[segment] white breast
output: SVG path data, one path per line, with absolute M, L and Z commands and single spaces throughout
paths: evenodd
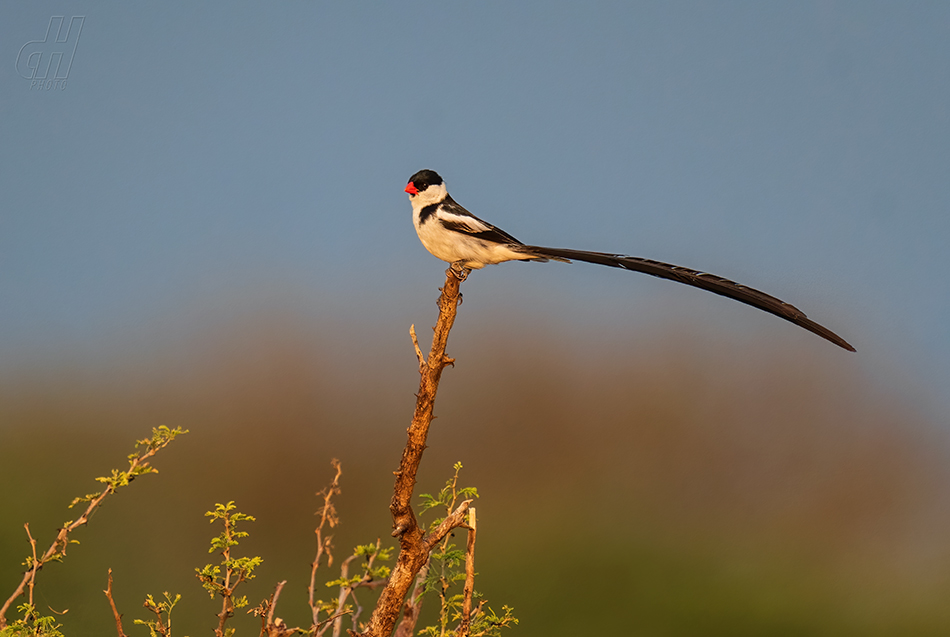
M 422 243 L 431 254 L 444 261 L 451 263 L 461 261 L 466 268 L 479 269 L 488 264 L 493 264 L 511 260 L 531 259 L 530 255 L 515 251 L 507 246 L 487 241 L 447 229 L 441 224 L 436 215 L 431 215 L 424 223 L 420 222 L 420 210 L 414 210 L 413 220 L 418 235 Z

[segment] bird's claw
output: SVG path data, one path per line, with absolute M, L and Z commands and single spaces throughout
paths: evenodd
M 471 273 L 471 269 L 464 266 L 462 261 L 456 261 L 451 264 L 449 270 L 455 275 L 457 279 L 461 282 L 465 281 L 470 273 Z

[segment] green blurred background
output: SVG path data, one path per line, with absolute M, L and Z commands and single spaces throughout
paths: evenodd
M 446 370 L 418 488 L 437 491 L 458 459 L 464 463 L 463 483 L 479 487 L 478 586 L 496 608 L 509 603 L 523 622 L 511 634 L 568 635 L 614 632 L 642 635 L 939 635 L 950 628 L 946 436 L 897 393 L 860 378 L 832 357 L 718 337 L 687 325 L 648 328 L 635 336 L 606 338 L 540 326 L 544 317 L 508 317 L 502 326 L 468 303 L 463 303 L 450 347 L 458 366 Z M 408 334 L 381 352 L 351 348 L 357 329 L 308 321 L 306 316 L 289 312 L 254 316 L 208 326 L 141 358 L 39 369 L 5 380 L 2 389 L 0 443 L 0 591 L 13 590 L 27 546 L 21 523 L 28 521 L 41 544 L 49 543 L 71 497 L 95 489 L 92 478 L 120 465 L 134 438 L 161 424 L 191 429 L 154 460 L 161 474 L 141 478 L 108 501 L 77 537 L 65 563 L 51 565 L 40 574 L 37 598 L 42 608 L 70 609 L 62 619 L 70 634 L 108 634 L 113 624 L 103 591 L 108 567 L 114 570 L 116 599 L 127 620 L 144 615 L 140 605 L 146 593 L 179 592 L 185 596 L 175 614 L 177 634 L 206 634 L 218 606 L 201 590 L 192 569 L 205 564 L 212 529 L 202 514 L 217 502 L 232 501 L 257 518 L 240 550 L 265 558 L 257 579 L 246 587 L 253 604 L 267 596 L 279 579 L 289 580 L 277 613 L 292 624 L 307 624 L 306 587 L 314 551 L 315 493 L 331 479 L 330 458 L 343 461 L 341 524 L 333 537 L 338 559 L 356 544 L 389 539 L 388 501 L 418 378 Z M 240 633 L 254 634 L 256 619 L 237 617 Z

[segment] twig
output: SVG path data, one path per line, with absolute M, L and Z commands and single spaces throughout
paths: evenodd
M 248 612 L 262 616 L 262 623 L 260 637 L 288 637 L 302 631 L 299 627 L 290 628 L 281 618 L 274 618 L 277 602 L 286 581 L 286 580 L 277 583 L 274 593 L 258 607 Z
M 321 517 L 320 522 L 315 531 L 317 542 L 317 550 L 315 558 L 312 564 L 310 582 L 308 589 L 308 599 L 312 614 L 312 623 L 315 628 L 319 623 L 319 608 L 315 602 L 315 587 L 316 573 L 319 567 L 321 557 L 326 553 L 327 559 L 327 567 L 332 566 L 333 558 L 331 551 L 331 544 L 332 536 L 323 537 L 323 528 L 328 524 L 332 529 L 339 522 L 332 501 L 333 496 L 340 493 L 339 482 L 342 472 L 341 463 L 336 459 L 332 459 L 331 466 L 336 470 L 332 483 L 318 494 L 323 496 L 324 502 L 323 506 L 318 513 Z
M 218 614 L 219 620 L 219 624 L 215 631 L 216 637 L 224 637 L 225 633 L 225 626 L 228 619 L 233 616 L 234 607 L 231 594 L 234 589 L 230 586 L 230 582 L 232 571 L 231 567 L 226 567 L 223 583 L 222 600 L 222 611 Z M 225 517 L 224 520 L 225 529 L 224 536 L 230 540 L 231 526 L 231 521 L 229 517 Z M 225 545 L 222 553 L 223 559 L 223 563 L 227 564 L 230 560 L 230 545 Z
M 31 567 L 29 571 L 28 590 L 28 602 L 31 607 L 34 605 L 34 590 L 36 574 L 38 570 L 37 565 L 37 561 L 36 540 L 32 537 L 28 523 L 24 523 L 24 527 L 27 533 L 32 552 L 32 556 Z
M 364 574 L 360 580 L 352 584 L 342 587 L 338 600 L 337 616 L 342 618 L 344 605 L 347 598 L 351 599 L 356 608 L 349 611 L 352 615 L 352 624 L 353 628 L 350 632 L 355 631 L 358 626 L 359 618 L 364 609 L 355 593 L 357 588 L 368 588 L 373 589 L 387 584 L 389 578 L 375 581 L 372 577 L 372 568 L 376 558 L 380 553 L 381 541 L 378 537 L 374 552 L 368 556 L 367 562 L 364 567 Z M 350 562 L 359 556 L 353 553 L 344 563 L 341 568 L 341 579 L 346 580 L 348 576 L 348 567 Z M 334 624 L 334 630 L 333 637 L 339 637 L 343 619 L 338 619 Z
M 212 540 L 212 551 L 218 551 L 223 558 L 221 564 L 224 568 L 223 578 L 218 582 L 219 568 L 208 565 L 203 569 L 196 569 L 196 575 L 203 585 L 212 595 L 221 595 L 222 610 L 216 615 L 220 621 L 214 630 L 216 637 L 224 637 L 234 631 L 226 628 L 227 621 L 233 616 L 236 609 L 242 607 L 246 602 L 246 598 L 239 598 L 235 601 L 234 593 L 242 583 L 254 578 L 252 571 L 261 561 L 261 557 L 249 558 L 231 559 L 231 548 L 238 544 L 237 538 L 244 537 L 248 534 L 234 530 L 239 521 L 254 521 L 253 517 L 238 512 L 230 513 L 235 507 L 233 501 L 226 505 L 218 504 L 214 512 L 208 511 L 205 516 L 212 517 L 212 521 L 221 520 L 224 525 L 224 532 Z
M 443 369 L 455 361 L 445 355 L 448 337 L 455 319 L 461 296 L 459 292 L 460 280 L 450 268 L 446 273 L 446 279 L 438 301 L 439 315 L 434 331 L 432 344 L 425 366 L 421 364 L 421 349 L 417 353 L 420 363 L 420 385 L 414 415 L 407 432 L 407 442 L 399 467 L 395 474 L 394 492 L 390 507 L 393 521 L 393 536 L 399 538 L 400 552 L 387 584 L 378 600 L 363 637 L 389 637 L 393 631 L 398 616 L 408 592 L 416 576 L 428 560 L 430 545 L 423 529 L 419 528 L 411 504 L 417 473 L 426 445 L 428 430 L 432 420 L 435 398 Z M 359 634 L 350 630 L 351 635 Z
M 158 604 L 154 604 L 151 596 L 148 596 L 143 604 L 146 609 L 150 611 L 157 617 L 154 626 L 150 624 L 149 625 L 151 629 L 153 627 L 155 632 L 162 637 L 167 637 L 170 633 L 170 608 L 168 611 L 169 624 L 167 626 L 162 620 L 162 606 L 163 602 L 159 602 Z
M 112 590 L 113 580 L 111 567 L 108 570 L 108 581 L 107 588 L 104 592 L 110 604 L 116 624 L 118 635 L 118 637 L 127 637 L 122 626 L 122 616 L 118 611 L 112 595 Z
M 278 583 L 273 594 L 272 594 L 266 619 L 269 625 L 273 624 L 273 616 L 276 609 L 277 602 L 283 587 L 286 583 L 286 579 Z
M 352 610 L 343 610 L 345 611 L 338 612 L 317 624 L 314 625 L 311 630 L 311 633 L 317 635 L 321 635 L 326 631 L 324 627 L 333 622 L 338 618 L 348 614 L 352 612 Z M 324 630 L 317 630 L 323 628 Z
M 338 598 L 338 605 L 336 611 L 337 618 L 333 624 L 333 637 L 339 637 L 342 629 L 342 622 L 343 610 L 346 600 L 353 592 L 353 588 L 349 586 L 345 586 L 341 588 Z M 355 553 L 344 560 L 341 565 L 340 578 L 345 581 L 348 577 L 349 564 L 358 557 Z
M 118 475 L 125 478 L 124 482 L 116 479 L 115 469 L 112 480 L 100 479 L 108 485 L 103 491 L 90 499 L 87 508 L 77 520 L 69 522 L 60 528 L 54 541 L 41 557 L 37 558 L 35 541 L 30 534 L 28 525 L 25 525 L 33 550 L 33 557 L 29 568 L 24 574 L 20 583 L 11 595 L 0 608 L 0 630 L 7 626 L 6 613 L 13 602 L 24 593 L 25 588 L 29 587 L 29 603 L 33 605 L 33 590 L 36 574 L 50 560 L 65 556 L 70 533 L 78 528 L 87 524 L 90 518 L 106 497 L 115 492 L 119 487 L 129 483 L 138 475 L 154 471 L 146 460 L 169 444 L 181 430 L 173 430 L 173 436 L 162 439 L 159 438 L 158 430 L 153 429 L 154 435 L 150 445 L 147 439 L 136 444 L 148 444 L 147 450 L 135 457 L 130 457 L 128 470 Z M 73 503 L 86 500 L 77 498 Z M 159 429 L 168 430 L 163 427 Z
M 472 601 L 474 590 L 474 581 L 475 575 L 474 556 L 477 526 L 476 510 L 473 506 L 468 512 L 468 532 L 465 567 L 466 571 L 466 577 L 463 589 L 463 602 L 461 620 L 456 633 L 457 637 L 468 637 L 470 633 L 472 614 Z
M 378 555 L 381 547 L 381 539 L 377 538 L 376 549 L 369 557 L 366 565 L 364 575 L 361 581 L 350 587 L 352 591 L 351 596 L 356 607 L 352 617 L 352 624 L 354 631 L 358 626 L 358 620 L 363 610 L 363 608 L 356 595 L 356 588 L 366 585 L 371 583 L 370 575 L 373 563 Z

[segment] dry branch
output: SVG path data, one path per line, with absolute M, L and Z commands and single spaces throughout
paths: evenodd
M 425 582 L 429 567 L 428 562 L 419 572 L 416 577 L 412 593 L 405 602 L 402 612 L 402 617 L 396 628 L 395 637 L 411 637 L 413 634 L 420 615 L 425 589 Z
M 439 540 L 434 538 L 436 532 L 428 536 L 418 525 L 411 504 L 417 473 L 426 445 L 428 430 L 432 420 L 435 398 L 443 369 L 455 361 L 445 355 L 446 344 L 461 298 L 459 291 L 461 280 L 450 268 L 446 273 L 446 279 L 438 301 L 439 313 L 428 358 L 423 362 L 413 328 L 411 332 L 420 364 L 420 384 L 414 415 L 408 430 L 408 438 L 399 467 L 395 474 L 394 492 L 390 507 L 393 520 L 393 536 L 400 540 L 400 552 L 387 584 L 380 596 L 363 637 L 389 637 L 392 633 L 404 601 L 417 575 L 426 563 L 430 550 Z M 469 508 L 466 501 L 462 515 Z M 351 635 L 359 634 L 350 630 Z
M 332 459 L 331 464 L 335 471 L 335 475 L 330 485 L 317 494 L 323 497 L 324 502 L 318 514 L 320 518 L 320 522 L 315 531 L 317 543 L 317 550 L 315 558 L 311 566 L 311 575 L 308 590 L 308 600 L 312 616 L 312 626 L 320 625 L 319 616 L 319 608 L 315 600 L 315 585 L 316 575 L 322 557 L 326 555 L 327 568 L 333 564 L 332 545 L 332 536 L 324 536 L 323 532 L 326 526 L 333 528 L 339 523 L 336 510 L 331 498 L 341 493 L 339 482 L 342 472 L 342 467 L 339 459 Z
M 474 556 L 477 526 L 476 512 L 475 508 L 470 508 L 469 513 L 467 545 L 465 562 L 466 576 L 463 591 L 463 604 L 461 616 L 461 621 L 456 634 L 460 637 L 469 637 L 472 618 L 472 602 L 474 591 L 474 581 L 475 575 Z
M 35 540 L 30 533 L 28 524 L 25 526 L 32 549 L 32 557 L 19 585 L 0 608 L 0 631 L 7 626 L 6 613 L 14 601 L 28 590 L 29 605 L 33 606 L 33 590 L 37 573 L 49 562 L 65 557 L 67 547 L 70 543 L 69 535 L 78 528 L 87 524 L 93 514 L 107 497 L 113 493 L 120 487 L 129 484 L 139 475 L 158 472 L 146 461 L 172 441 L 176 435 L 187 432 L 179 429 L 171 430 L 164 426 L 153 430 L 153 438 L 137 441 L 136 447 L 145 446 L 144 450 L 129 457 L 129 469 L 124 472 L 113 471 L 113 478 L 99 478 L 107 486 L 102 492 L 81 498 L 76 498 L 71 506 L 84 501 L 90 503 L 77 520 L 68 522 L 60 528 L 54 541 L 41 556 L 37 556 Z
M 286 581 L 286 580 L 280 582 L 276 585 L 274 593 L 258 607 L 249 612 L 262 616 L 262 624 L 260 633 L 260 637 L 289 637 L 302 631 L 299 627 L 290 628 L 282 619 L 274 617 L 278 600 Z
M 118 637 L 127 637 L 122 626 L 122 615 L 118 612 L 112 593 L 113 580 L 112 575 L 112 569 L 108 568 L 108 581 L 107 588 L 104 592 L 110 604 L 116 624 L 118 635 Z

